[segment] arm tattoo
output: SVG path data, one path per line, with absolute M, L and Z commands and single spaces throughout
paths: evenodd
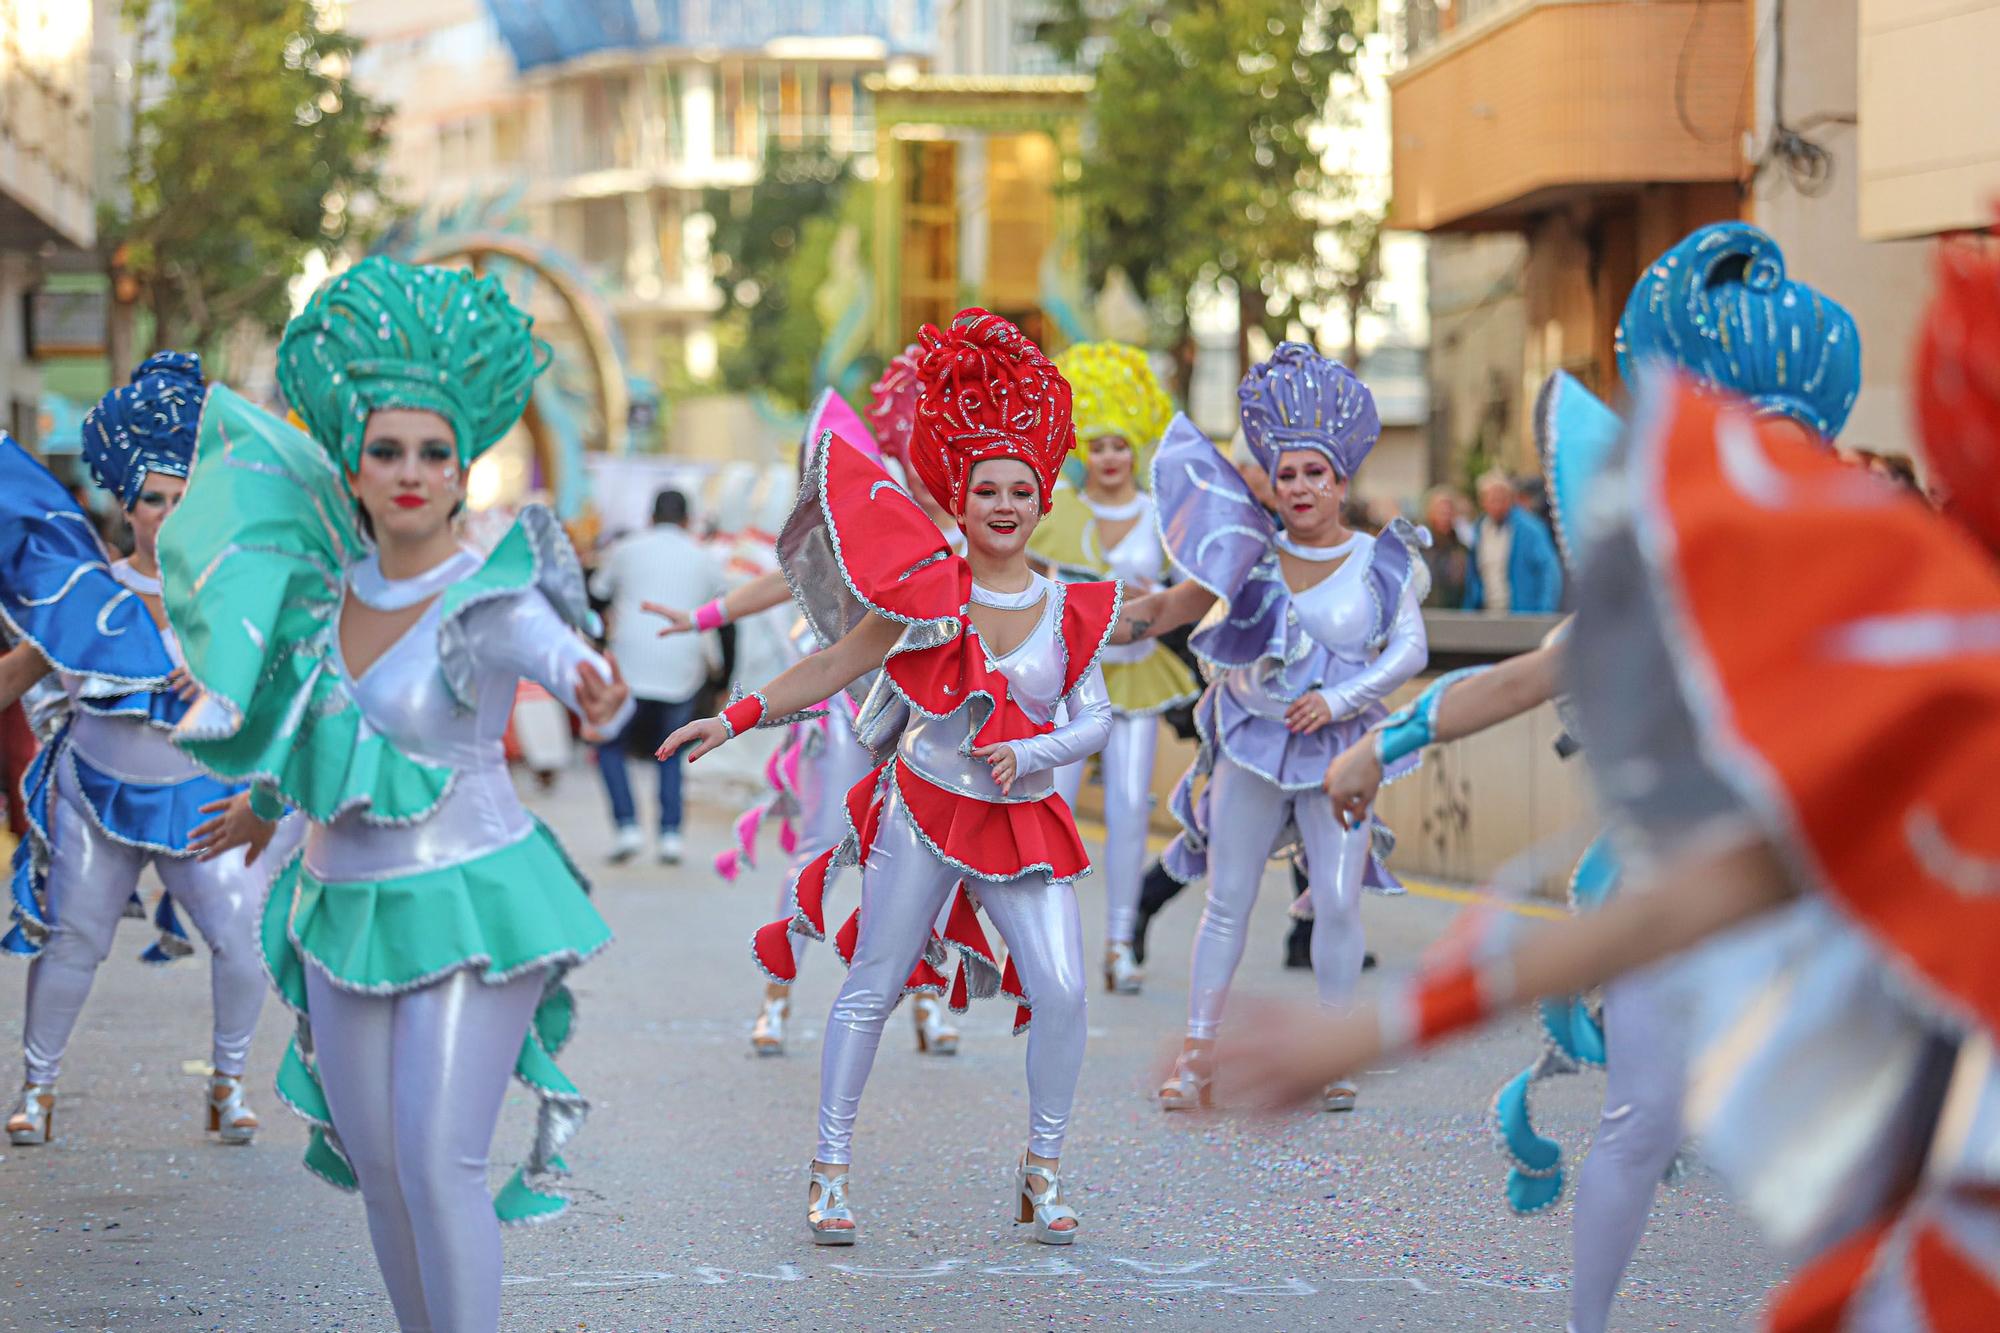
M 1135 643 L 1147 638 L 1154 623 L 1153 619 L 1144 617 L 1126 620 L 1120 640 L 1127 644 Z

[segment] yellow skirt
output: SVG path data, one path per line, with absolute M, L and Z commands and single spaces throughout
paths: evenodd
M 1186 665 L 1174 653 L 1156 643 L 1148 654 L 1138 661 L 1127 663 L 1102 662 L 1102 669 L 1113 710 L 1120 715 L 1154 715 L 1180 704 L 1190 702 L 1200 694 L 1200 685 Z

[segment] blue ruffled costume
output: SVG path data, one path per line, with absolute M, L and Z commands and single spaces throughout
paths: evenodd
M 56 478 L 10 437 L 0 437 L 0 615 L 16 638 L 31 643 L 56 670 L 82 680 L 73 708 L 97 715 L 135 719 L 164 733 L 178 723 L 188 707 L 167 684 L 175 663 L 143 600 L 116 578 L 90 520 Z M 53 924 L 45 883 L 52 846 L 52 813 L 58 770 L 67 764 L 94 819 L 111 837 L 139 848 L 175 855 L 186 853 L 189 832 L 205 819 L 198 808 L 242 789 L 203 775 L 169 784 L 137 784 L 102 772 L 72 751 L 69 715 L 51 725 L 22 783 L 30 833 L 16 849 L 10 879 L 11 927 L 0 941 L 0 950 L 28 958 L 38 953 Z M 154 916 L 161 936 L 142 956 L 155 964 L 187 955 L 191 947 L 170 897 L 163 895 Z M 132 914 L 142 914 L 135 897 Z

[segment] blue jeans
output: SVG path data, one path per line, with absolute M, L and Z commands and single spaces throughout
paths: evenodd
M 636 826 L 638 818 L 626 765 L 627 747 L 636 737 L 650 751 L 675 730 L 692 719 L 694 699 L 675 702 L 638 698 L 633 716 L 618 736 L 596 747 L 596 758 L 611 808 L 614 824 L 620 828 Z M 658 769 L 659 829 L 662 833 L 679 831 L 682 823 L 682 759 L 678 754 L 670 760 L 654 761 Z

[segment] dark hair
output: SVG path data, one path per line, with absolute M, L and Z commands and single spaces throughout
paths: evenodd
M 652 520 L 654 524 L 670 523 L 685 526 L 688 516 L 688 500 L 683 492 L 673 489 L 666 489 L 656 493 L 653 501 Z

